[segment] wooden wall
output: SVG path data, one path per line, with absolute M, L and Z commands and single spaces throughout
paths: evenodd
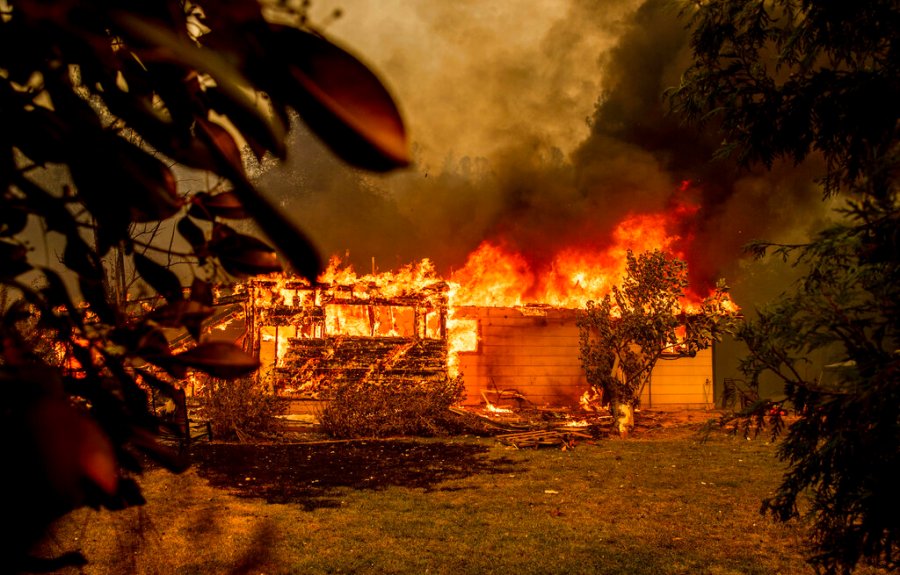
M 537 406 L 575 406 L 587 387 L 579 356 L 579 334 L 576 322 L 578 311 L 539 307 L 509 308 L 466 307 L 457 309 L 455 317 L 462 319 L 476 319 L 479 324 L 479 343 L 477 351 L 459 353 L 459 367 L 467 388 L 466 404 L 477 404 L 483 402 L 482 391 L 493 401 L 497 391 L 516 390 Z M 667 406 L 712 407 L 712 352 L 707 350 L 694 357 L 660 362 L 654 371 L 651 384 L 642 397 L 643 407 L 662 408 Z
M 675 360 L 662 360 L 657 363 L 651 375 L 651 380 L 644 390 L 641 400 L 642 407 L 651 408 L 670 406 L 701 406 L 710 408 L 714 406 L 713 389 L 713 362 L 712 347 L 699 352 L 692 358 L 686 357 Z

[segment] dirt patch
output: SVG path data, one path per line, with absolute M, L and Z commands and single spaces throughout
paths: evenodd
M 308 509 L 340 506 L 339 491 L 345 488 L 360 490 L 380 490 L 393 486 L 440 490 L 443 482 L 479 474 L 508 474 L 516 471 L 517 464 L 506 458 L 492 458 L 487 455 L 489 447 L 484 445 L 443 442 L 419 442 L 412 440 L 374 440 L 363 441 L 305 444 L 199 444 L 193 447 L 192 453 L 197 473 L 215 486 L 232 490 L 237 496 L 262 498 L 271 503 L 286 503 L 299 504 Z
M 298 504 L 307 509 L 339 506 L 341 490 L 382 490 L 392 486 L 418 488 L 428 491 L 450 489 L 442 486 L 444 482 L 480 474 L 508 474 L 517 471 L 517 464 L 509 459 L 488 456 L 490 445 L 483 443 L 405 439 L 389 440 L 324 441 L 285 443 L 234 444 L 228 443 L 199 443 L 192 447 L 193 462 L 198 474 L 214 486 L 228 489 L 241 497 L 260 498 L 272 503 Z M 719 413 L 708 411 L 644 411 L 638 413 L 632 439 L 661 440 L 696 435 L 703 425 Z M 589 443 L 606 441 L 603 426 L 593 429 L 597 437 Z M 294 433 L 292 439 L 321 438 L 317 435 Z M 576 444 L 588 443 L 579 439 Z

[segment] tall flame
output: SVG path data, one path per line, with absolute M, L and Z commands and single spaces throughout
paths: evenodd
M 555 254 L 549 266 L 536 272 L 522 254 L 507 250 L 497 244 L 485 241 L 470 255 L 464 267 L 452 274 L 450 282 L 455 286 L 451 303 L 456 306 L 519 306 L 530 303 L 569 308 L 581 308 L 590 300 L 600 299 L 625 276 L 628 249 L 636 253 L 659 249 L 680 257 L 683 253 L 673 248 L 681 238 L 668 232 L 669 214 L 634 214 L 621 221 L 612 234 L 612 242 L 603 249 L 568 247 Z

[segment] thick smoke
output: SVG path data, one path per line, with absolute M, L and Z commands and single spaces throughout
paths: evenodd
M 339 164 L 300 128 L 297 132 L 287 168 L 266 173 L 260 181 L 315 238 L 324 254 L 348 252 L 359 269 L 368 271 L 372 257 L 382 269 L 429 256 L 443 272 L 463 264 L 468 253 L 487 238 L 524 252 L 538 267 L 562 247 L 573 245 L 604 247 L 614 226 L 626 215 L 668 209 L 680 193 L 702 206 L 679 233 L 694 240 L 688 254 L 693 283 L 700 288 L 723 274 L 732 278 L 747 269 L 740 247 L 753 238 L 798 240 L 823 212 L 819 192 L 811 183 L 810 168 L 779 165 L 770 173 L 739 171 L 729 163 L 709 160 L 718 142 L 714 134 L 687 128 L 666 113 L 665 88 L 676 85 L 689 60 L 686 29 L 674 4 L 666 0 L 603 2 L 580 0 L 545 0 L 527 3 L 441 2 L 341 3 L 345 16 L 325 31 L 352 47 L 379 71 L 403 106 L 414 142 L 415 166 L 406 172 L 382 178 L 355 172 Z M 332 9 L 323 1 L 317 9 Z

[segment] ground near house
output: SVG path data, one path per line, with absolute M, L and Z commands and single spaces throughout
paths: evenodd
M 62 573 L 107 574 L 279 574 L 370 573 L 663 574 L 813 574 L 802 560 L 802 531 L 799 525 L 779 526 L 758 514 L 760 500 L 773 492 L 780 473 L 774 446 L 762 437 L 751 441 L 715 432 L 703 443 L 696 432 L 709 413 L 647 414 L 632 439 L 583 440 L 573 449 L 515 449 L 490 438 L 461 437 L 430 439 L 254 444 L 199 444 L 194 447 L 195 467 L 180 476 L 152 470 L 143 481 L 149 505 L 117 513 L 84 510 L 61 522 L 43 553 L 81 550 L 91 563 Z

